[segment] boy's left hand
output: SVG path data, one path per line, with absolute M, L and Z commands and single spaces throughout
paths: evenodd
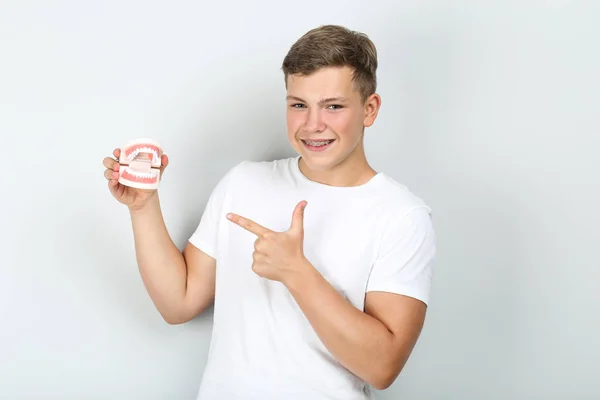
M 306 258 L 303 251 L 304 229 L 303 222 L 304 212 L 307 202 L 302 200 L 295 208 L 292 215 L 292 222 L 290 227 L 287 231 L 277 232 L 270 230 L 251 220 L 232 213 L 226 214 L 229 220 L 257 236 L 254 247 L 252 270 L 259 276 L 284 283 L 299 272 L 303 272 L 310 264 Z

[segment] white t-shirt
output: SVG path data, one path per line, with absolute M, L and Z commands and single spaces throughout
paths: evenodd
M 435 249 L 435 239 L 429 207 L 405 187 L 381 172 L 365 184 L 353 187 L 333 187 L 309 180 L 299 171 L 298 156 L 274 161 L 242 162 L 230 170 L 219 182 L 212 193 L 198 227 L 188 241 L 217 260 L 213 331 L 207 363 L 198 395 L 198 400 L 333 400 L 360 400 L 373 398 L 370 386 L 342 366 L 326 349 L 289 292 L 281 283 L 259 277 L 250 269 L 256 236 L 226 219 L 226 213 L 232 212 L 248 218 L 274 231 L 289 230 L 294 208 L 302 199 L 308 202 L 304 216 L 304 249 L 306 257 L 341 294 L 358 309 L 363 310 L 365 295 L 367 291 L 384 291 L 402 294 L 428 302 Z

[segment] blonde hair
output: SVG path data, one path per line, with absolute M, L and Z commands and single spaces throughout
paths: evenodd
M 282 65 L 282 69 L 287 88 L 287 80 L 289 75 L 296 75 L 307 76 L 322 68 L 331 67 L 350 67 L 353 71 L 353 79 L 356 89 L 360 92 L 363 103 L 371 94 L 375 93 L 377 85 L 376 72 L 378 64 L 376 47 L 366 34 L 350 30 L 338 25 L 324 25 L 307 32 L 294 43 L 285 57 Z

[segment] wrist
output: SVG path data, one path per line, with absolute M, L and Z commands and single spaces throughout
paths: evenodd
M 140 205 L 136 205 L 128 206 L 129 213 L 133 217 L 140 215 L 143 215 L 149 213 L 153 213 L 157 208 L 160 209 L 160 206 L 158 197 L 155 193 L 155 195 L 150 197 L 144 204 Z
M 293 295 L 297 295 L 306 291 L 307 288 L 314 287 L 314 283 L 322 276 L 319 272 L 307 259 L 302 260 L 297 268 L 290 272 L 282 282 Z

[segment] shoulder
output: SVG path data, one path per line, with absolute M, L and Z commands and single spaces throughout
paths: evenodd
M 378 203 L 380 203 L 383 220 L 391 222 L 398 222 L 405 219 L 410 216 L 414 216 L 421 219 L 430 216 L 432 210 L 425 200 L 406 186 L 385 173 L 381 173 L 379 177 L 378 192 L 377 190 Z
M 378 202 L 380 206 L 378 212 L 378 232 L 381 254 L 385 254 L 399 248 L 410 249 L 416 249 L 427 243 L 435 246 L 435 232 L 433 222 L 433 213 L 432 209 L 423 198 L 398 181 L 387 175 L 381 174 L 378 186 L 379 190 Z
M 429 300 L 430 284 L 433 273 L 433 262 L 436 257 L 436 237 L 432 222 L 431 209 L 421 197 L 414 193 L 406 186 L 387 176 L 380 176 L 379 187 L 381 187 L 381 209 L 378 214 L 378 221 L 375 251 L 376 256 L 370 274 L 367 288 L 367 292 L 375 291 L 396 293 L 422 300 L 426 305 Z

